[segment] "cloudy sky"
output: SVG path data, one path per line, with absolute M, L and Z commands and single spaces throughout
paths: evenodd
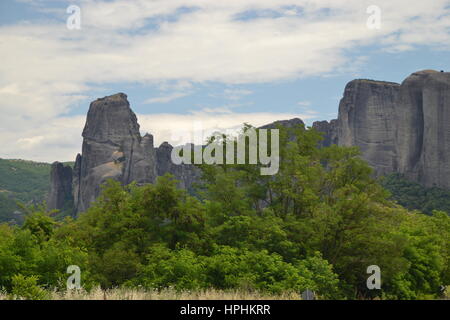
M 356 77 L 400 82 L 412 72 L 423 69 L 450 70 L 450 0 L 415 1 L 407 0 L 196 0 L 94 0 L 88 1 L 0 0 L 0 157 L 28 159 L 47 162 L 73 160 L 81 148 L 81 133 L 90 101 L 119 92 L 126 93 L 141 125 L 142 133 L 151 132 L 158 144 L 171 139 L 171 132 L 176 128 L 191 128 L 200 121 L 205 129 L 235 127 L 245 122 L 260 125 L 276 120 L 300 117 L 307 123 L 335 118 L 345 84 Z M 81 29 L 67 28 L 67 22 L 74 11 L 66 11 L 71 4 L 80 7 Z M 380 28 L 369 28 L 367 22 L 372 20 L 374 11 L 367 9 L 374 5 L 381 10 Z

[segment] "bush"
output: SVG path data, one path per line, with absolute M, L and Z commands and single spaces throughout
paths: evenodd
M 128 287 L 141 285 L 148 289 L 174 288 L 178 290 L 188 290 L 213 288 L 226 290 L 231 289 L 266 292 L 277 294 L 292 291 L 299 292 L 309 289 L 322 293 L 322 297 L 332 297 L 336 294 L 338 282 L 337 275 L 333 273 L 331 266 L 318 255 L 298 262 L 294 265 L 283 261 L 282 257 L 277 254 L 270 254 L 266 251 L 250 251 L 246 249 L 239 249 L 226 246 L 217 246 L 211 256 L 200 256 L 187 249 L 171 250 L 161 245 L 152 246 L 151 252 L 148 256 L 148 262 L 137 277 L 127 283 Z
M 12 277 L 12 288 L 11 295 L 13 299 L 39 300 L 48 300 L 49 296 L 47 292 L 43 289 L 37 285 L 38 277 L 34 276 L 26 277 L 20 274 L 19 274 Z

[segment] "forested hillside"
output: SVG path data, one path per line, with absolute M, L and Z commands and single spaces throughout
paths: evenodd
M 382 185 L 391 192 L 392 196 L 391 198 L 401 205 L 408 209 L 420 211 L 427 214 L 431 214 L 435 210 L 439 210 L 444 211 L 450 214 L 450 191 L 436 187 L 430 188 L 425 188 L 418 183 L 409 181 L 400 174 L 393 174 L 382 179 Z
M 49 184 L 50 164 L 19 160 L 10 160 L 0 159 L 0 222 L 8 221 L 15 219 L 18 223 L 21 219 L 21 216 L 13 213 L 20 210 L 16 203 L 19 201 L 28 204 L 35 203 L 39 203 L 43 201 L 49 189 Z

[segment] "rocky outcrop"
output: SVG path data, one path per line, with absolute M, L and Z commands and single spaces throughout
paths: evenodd
M 171 155 L 173 148 L 168 142 L 164 142 L 156 149 L 157 169 L 157 175 L 162 176 L 168 173 L 174 175 L 179 182 L 179 187 L 187 190 L 193 192 L 194 183 L 199 181 L 200 177 L 200 171 L 193 165 L 189 165 L 185 164 L 177 165 L 173 163 L 171 159 Z
M 376 169 L 378 174 L 386 174 L 392 172 L 398 167 L 398 157 L 396 151 L 396 132 L 397 128 L 395 111 L 398 105 L 399 84 L 387 82 L 383 82 L 368 80 L 354 80 L 347 84 L 344 94 L 339 106 L 338 130 L 338 143 L 341 145 L 360 147 L 362 153 L 365 159 Z
M 52 163 L 50 176 L 51 182 L 51 187 L 47 201 L 47 205 L 49 210 L 62 209 L 66 203 L 72 199 L 72 168 L 63 164 L 59 162 Z
M 407 140 L 408 152 L 402 160 L 400 170 L 405 172 L 410 178 L 418 181 L 426 186 L 431 186 L 435 185 L 441 187 L 450 188 L 450 73 L 444 73 L 433 71 L 425 71 L 411 75 L 402 85 L 405 91 L 401 96 L 402 101 L 407 101 L 411 103 L 411 111 L 418 111 L 414 116 L 405 116 L 411 126 L 411 136 Z M 415 86 L 420 86 L 416 90 Z
M 83 136 L 82 154 L 77 157 L 74 173 L 74 196 L 76 212 L 82 212 L 86 210 L 99 194 L 101 185 L 108 179 L 113 179 L 119 181 L 123 184 L 128 184 L 135 180 L 139 183 L 153 182 L 156 177 L 155 168 L 155 154 L 153 146 L 153 138 L 149 135 L 141 137 L 136 116 L 131 109 L 126 94 L 120 93 L 115 95 L 99 99 L 91 103 L 82 136 Z
M 292 118 L 294 119 L 284 120 L 279 120 L 269 124 L 260 127 L 257 129 L 268 129 L 268 130 L 272 129 L 276 129 L 280 127 L 291 128 L 299 127 L 302 128 L 306 128 L 304 123 L 301 119 L 297 118 Z M 296 135 L 294 133 L 290 133 L 287 137 L 289 141 L 293 141 L 296 139 Z
M 337 120 L 331 120 L 330 122 L 326 121 L 318 121 L 314 122 L 312 127 L 323 134 L 323 139 L 320 143 L 321 148 L 322 147 L 328 147 L 334 144 L 338 144 Z
M 338 130 L 338 145 L 359 146 L 363 156 L 375 169 L 379 175 L 395 172 L 403 173 L 407 177 L 428 187 L 437 186 L 450 189 L 450 73 L 425 70 L 412 74 L 400 84 L 368 80 L 354 80 L 347 85 L 339 107 Z
M 418 182 L 427 187 L 435 186 L 450 189 L 450 73 L 431 70 L 424 70 L 412 74 L 400 84 L 391 82 L 362 79 L 354 80 L 347 84 L 339 106 L 339 114 L 337 120 L 315 122 L 312 127 L 323 133 L 324 138 L 320 145 L 326 147 L 335 144 L 343 146 L 356 146 L 360 148 L 363 158 L 374 168 L 377 175 L 383 175 L 395 172 L 404 174 L 409 179 Z M 275 122 L 287 126 L 291 125 L 292 120 Z M 273 124 L 265 127 L 272 128 Z
M 286 120 L 279 120 L 274 122 L 260 127 L 260 129 L 275 129 L 279 127 L 279 126 L 288 128 L 292 128 L 301 125 L 299 126 L 303 126 L 305 125 L 303 121 L 301 119 L 297 118 L 292 118 L 294 119 Z
M 121 93 L 102 98 L 92 102 L 89 109 L 83 134 L 82 154 L 77 155 L 73 171 L 70 175 L 70 194 L 74 204 L 75 215 L 87 210 L 100 193 L 102 184 L 109 179 L 114 179 L 125 185 L 135 181 L 139 184 L 153 183 L 157 176 L 170 173 L 180 181 L 180 187 L 190 189 L 194 181 L 198 179 L 198 170 L 190 165 L 175 165 L 171 162 L 170 155 L 172 148 L 167 142 L 159 148 L 154 147 L 153 135 L 148 134 L 141 136 L 136 116 L 132 110 L 125 94 Z M 60 180 L 61 175 L 58 170 L 54 179 L 52 178 L 52 188 L 49 198 L 49 207 L 60 209 L 63 204 L 53 199 L 61 199 L 59 185 L 68 183 L 64 180 Z M 58 168 L 57 164 L 53 165 Z

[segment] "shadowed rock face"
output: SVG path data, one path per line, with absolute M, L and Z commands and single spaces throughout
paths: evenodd
M 420 132 L 424 138 L 416 139 L 422 143 L 418 143 L 415 157 L 420 157 L 416 166 L 408 173 L 412 178 L 417 180 L 427 186 L 435 185 L 447 188 L 450 188 L 450 73 L 445 73 L 435 72 L 422 75 L 423 83 L 421 99 L 422 113 L 419 118 L 423 120 Z
M 297 118 L 292 118 L 294 119 L 286 120 L 279 120 L 269 124 L 260 127 L 257 129 L 268 129 L 266 130 L 276 129 L 280 127 L 291 128 L 299 127 L 300 126 L 301 128 L 305 128 L 305 124 L 301 119 Z M 287 137 L 289 141 L 295 141 L 296 137 L 295 138 L 295 134 L 291 134 Z
M 47 204 L 49 210 L 59 209 L 63 208 L 66 201 L 71 199 L 72 195 L 72 168 L 63 164 L 59 162 L 52 163 L 50 176 L 51 182 L 51 187 Z
M 326 121 L 318 121 L 314 122 L 312 127 L 318 131 L 323 133 L 323 139 L 320 143 L 321 148 L 322 147 L 328 147 L 334 144 L 338 144 L 337 120 L 331 120 L 330 122 Z
M 193 165 L 189 165 L 185 164 L 179 165 L 174 164 L 171 159 L 171 155 L 173 148 L 168 142 L 164 142 L 156 149 L 157 169 L 157 175 L 162 176 L 168 173 L 174 175 L 179 181 L 179 187 L 187 190 L 192 191 L 194 183 L 199 181 L 200 177 L 200 170 Z
M 294 119 L 286 120 L 279 120 L 274 122 L 260 127 L 260 129 L 275 129 L 279 127 L 277 126 L 280 126 L 288 128 L 292 128 L 301 125 L 299 126 L 303 126 L 305 125 L 303 121 L 301 119 L 297 118 L 292 118 Z

